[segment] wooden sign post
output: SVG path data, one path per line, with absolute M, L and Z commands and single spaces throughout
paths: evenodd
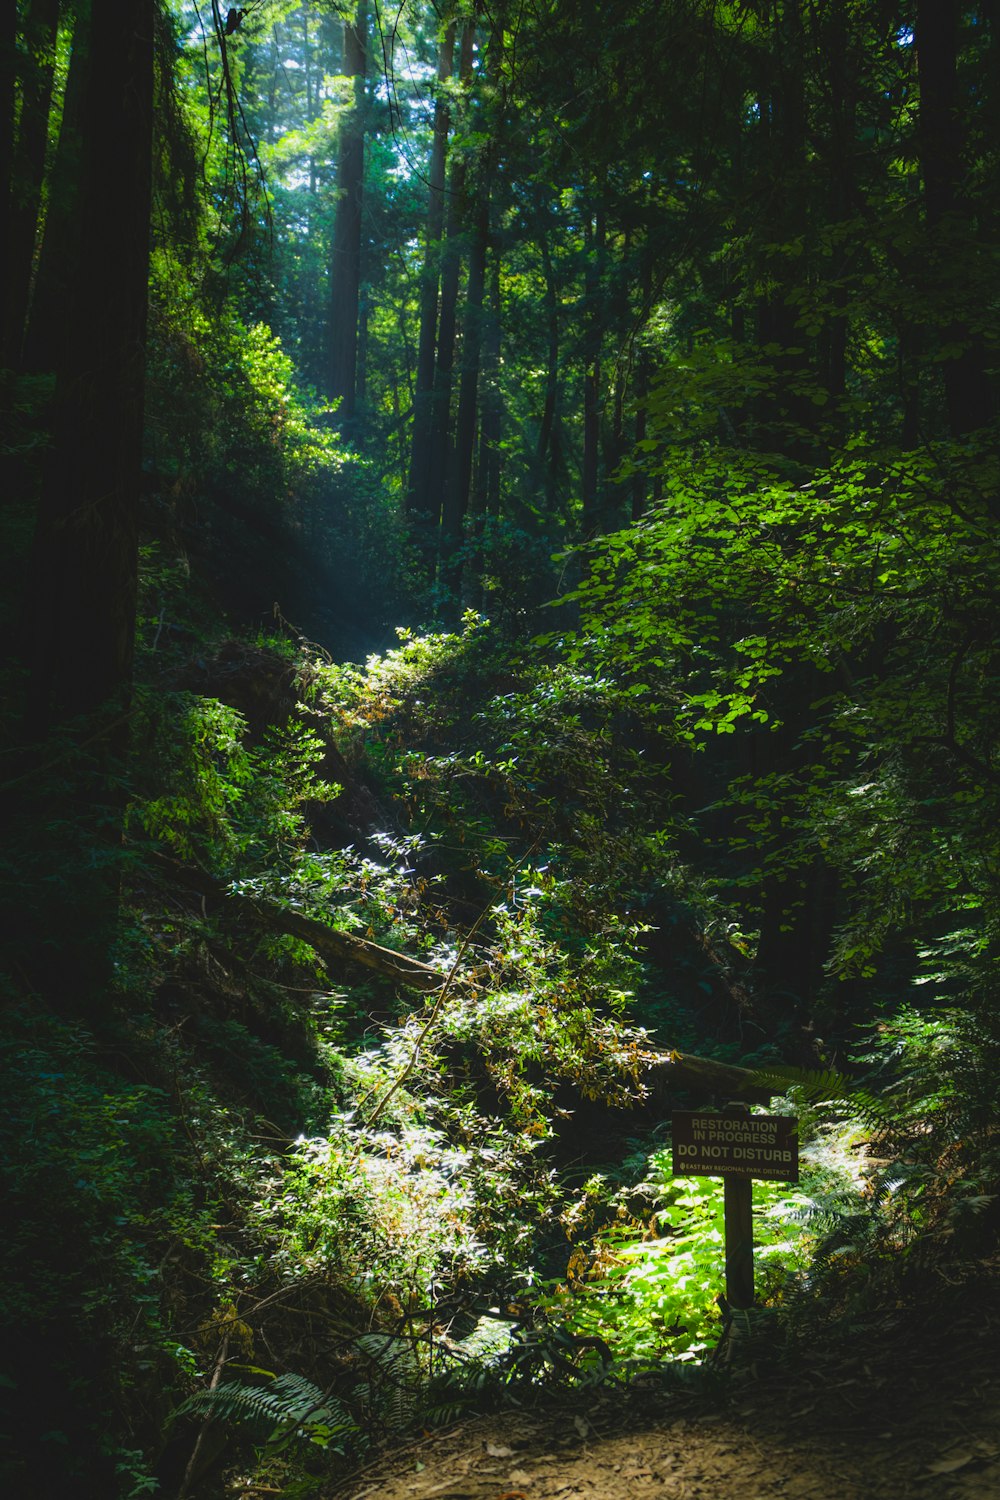
M 722 1114 L 675 1112 L 672 1116 L 672 1153 L 673 1175 L 724 1176 L 726 1299 L 732 1308 L 750 1308 L 754 1301 L 752 1207 L 752 1178 L 798 1182 L 798 1160 L 797 1119 L 784 1116 L 752 1116 L 745 1105 L 732 1105 Z

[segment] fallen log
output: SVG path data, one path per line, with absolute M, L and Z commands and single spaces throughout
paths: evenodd
M 293 910 L 231 893 L 229 899 L 250 904 L 272 927 L 306 942 L 325 960 L 354 963 L 368 968 L 390 980 L 425 993 L 441 989 L 446 976 L 440 971 L 404 953 L 392 950 L 356 935 L 335 930 L 318 921 Z
M 667 1105 L 675 1094 L 680 1091 L 712 1096 L 721 1104 L 733 1098 L 766 1104 L 776 1091 L 774 1084 L 761 1084 L 758 1073 L 738 1066 L 681 1052 L 656 1050 L 645 1054 L 646 1066 L 642 1080 L 648 1092 L 648 1102 Z
M 391 981 L 426 993 L 439 989 L 444 982 L 444 975 L 438 970 L 412 957 L 353 934 L 337 930 L 292 908 L 235 890 L 198 867 L 181 864 L 162 855 L 155 854 L 150 857 L 154 866 L 173 882 L 229 910 L 246 915 L 269 928 L 304 941 L 325 961 L 338 964 L 353 963 L 370 969 Z
M 174 883 L 270 928 L 308 943 L 326 963 L 359 965 L 398 985 L 425 993 L 439 992 L 445 981 L 443 973 L 415 958 L 356 935 L 337 930 L 294 909 L 237 891 L 198 867 L 182 864 L 160 854 L 150 856 L 153 865 Z M 696 1093 L 723 1101 L 733 1098 L 766 1103 L 776 1088 L 761 1084 L 757 1073 L 736 1065 L 670 1050 L 646 1049 L 642 1055 L 643 1066 L 640 1076 L 646 1098 L 635 1102 L 666 1106 L 677 1092 Z M 455 988 L 460 988 L 463 981 L 455 979 Z

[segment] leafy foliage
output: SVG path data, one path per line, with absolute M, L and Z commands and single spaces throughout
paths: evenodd
M 264 1387 L 229 1382 L 191 1395 L 174 1413 L 175 1419 L 188 1415 L 243 1424 L 258 1436 L 269 1451 L 279 1451 L 295 1438 L 301 1438 L 321 1448 L 340 1447 L 361 1432 L 345 1408 L 303 1377 L 292 1373 L 272 1378 Z
M 724 1262 L 723 1182 L 712 1178 L 671 1178 L 670 1151 L 653 1154 L 646 1190 L 655 1193 L 658 1205 L 642 1238 L 636 1238 L 636 1226 L 629 1223 L 601 1237 L 596 1253 L 576 1252 L 570 1258 L 567 1281 L 548 1302 L 550 1314 L 575 1337 L 600 1341 L 625 1368 L 645 1368 L 665 1358 L 685 1362 L 703 1359 L 716 1342 L 721 1329 L 719 1309 L 720 1267 Z M 754 1190 L 754 1257 L 758 1299 L 763 1305 L 778 1297 L 785 1282 L 810 1261 L 809 1246 L 795 1220 L 808 1203 L 808 1184 L 793 1193 L 781 1184 L 757 1183 Z

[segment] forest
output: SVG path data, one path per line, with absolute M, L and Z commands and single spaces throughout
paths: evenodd
M 640 1399 L 722 1401 L 747 1375 L 737 1334 L 779 1373 L 819 1344 L 885 1342 L 887 1309 L 1000 1324 L 1000 3 L 981 0 L 249 0 L 244 10 L 207 0 L 10 0 L 0 15 L 0 883 L 0 1179 L 0 1484 L 9 1496 L 113 1500 L 326 1497 L 377 1457 L 469 1414 Z M 672 1175 L 670 1113 L 734 1107 L 798 1120 L 799 1181 L 754 1183 L 755 1304 L 735 1310 L 724 1298 L 722 1178 Z

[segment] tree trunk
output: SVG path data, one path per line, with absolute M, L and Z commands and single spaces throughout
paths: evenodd
M 819 33 L 818 42 L 827 54 L 830 83 L 831 136 L 830 211 L 833 224 L 840 224 L 847 219 L 856 196 L 855 167 L 857 95 L 846 0 L 835 0 L 829 11 L 826 30 Z M 844 428 L 842 404 L 846 392 L 848 313 L 847 279 L 850 256 L 849 248 L 841 243 L 832 255 L 830 266 L 832 312 L 828 316 L 824 333 L 825 386 L 831 402 L 830 416 L 841 436 Z
M 429 457 L 427 466 L 428 482 L 425 512 L 428 516 L 431 537 L 436 538 L 441 522 L 451 454 L 451 414 L 459 289 L 463 246 L 463 216 L 467 165 L 464 153 L 453 164 L 449 180 L 448 203 L 442 258 L 440 314 L 432 398 Z M 468 87 L 472 74 L 475 27 L 470 21 L 463 28 L 460 50 L 459 77 L 464 88 Z
M 7 269 L 2 285 L 3 304 L 2 349 L 1 361 L 18 368 L 21 362 L 46 157 L 49 113 L 52 95 L 59 0 L 34 0 L 25 13 L 24 36 L 28 54 L 23 75 L 19 129 L 14 154 L 6 249 Z
M 583 439 L 581 532 L 584 539 L 590 539 L 601 532 L 599 465 L 601 369 L 603 326 L 602 274 L 605 244 L 605 220 L 602 204 L 593 218 L 588 212 L 585 223 L 585 239 L 586 259 L 584 289 L 585 306 Z
M 50 908 L 51 946 L 36 958 L 57 999 L 100 999 L 111 985 L 110 940 L 117 911 L 122 777 L 134 645 L 151 187 L 155 0 L 134 0 L 126 19 L 118 8 L 101 3 L 78 8 L 77 37 L 81 122 L 69 282 L 61 311 L 64 333 L 56 377 L 52 450 L 43 489 L 29 578 L 30 613 L 33 617 L 27 732 L 37 737 L 65 731 L 73 748 L 64 760 L 58 811 L 47 809 L 39 835 L 56 880 Z
M 5 309 L 13 262 L 10 228 L 16 210 L 13 163 L 15 135 L 15 110 L 17 6 L 14 0 L 0 0 L 0 309 Z M 11 363 L 5 316 L 0 322 L 0 368 Z
M 429 510 L 428 475 L 435 347 L 437 332 L 441 247 L 444 224 L 444 184 L 450 114 L 448 98 L 445 88 L 452 75 L 454 59 L 455 25 L 447 27 L 439 45 L 436 95 L 429 177 L 429 192 L 425 234 L 424 262 L 420 281 L 419 328 L 414 397 L 410 463 L 406 507 L 412 520 L 425 519 Z
M 460 600 L 462 565 L 461 557 L 462 535 L 471 490 L 476 433 L 486 267 L 489 233 L 488 161 L 480 162 L 480 179 L 470 248 L 462 343 L 462 365 L 455 433 L 455 460 L 446 495 L 442 529 L 442 577 L 456 601 Z
M 775 13 L 774 46 L 760 100 L 763 170 L 757 192 L 769 206 L 766 221 L 768 240 L 779 246 L 805 237 L 809 224 L 812 173 L 807 154 L 808 133 L 801 0 L 789 0 Z M 800 314 L 795 295 L 808 275 L 806 253 L 793 257 L 767 246 L 764 250 L 764 274 L 774 287 L 757 302 L 757 342 L 760 349 L 774 348 L 768 356 L 773 372 L 771 388 L 757 400 L 757 415 L 761 429 L 759 445 L 788 455 L 808 465 L 819 458 L 815 431 L 820 408 L 810 400 L 805 389 L 814 377 L 804 335 L 796 326 Z
M 478 543 L 483 536 L 485 517 L 498 515 L 500 510 L 501 450 L 503 411 L 500 382 L 501 362 L 501 315 L 500 250 L 495 246 L 488 272 L 488 308 L 484 309 L 482 338 L 480 392 L 481 409 L 478 452 L 471 499 L 473 540 Z M 475 578 L 468 572 L 464 581 L 463 604 L 467 607 L 480 607 L 482 601 L 481 570 Z
M 545 286 L 543 302 L 546 332 L 546 372 L 544 397 L 535 455 L 538 473 L 546 476 L 544 491 L 549 515 L 555 498 L 550 480 L 553 470 L 550 453 L 555 427 L 558 393 L 559 361 L 559 330 L 558 297 L 554 267 L 545 229 L 537 236 Z
M 45 488 L 36 542 L 32 588 L 37 621 L 32 692 L 34 725 L 42 731 L 73 716 L 95 712 L 126 693 L 131 679 L 137 566 L 137 507 L 140 482 L 151 171 L 154 2 L 135 0 L 126 25 L 107 5 L 95 3 L 91 14 L 79 13 L 77 47 L 86 58 L 71 280 L 60 312 L 65 338 L 57 373 L 54 450 Z
M 54 371 L 60 363 L 66 331 L 65 310 L 73 304 L 71 288 L 77 268 L 75 237 L 78 215 L 83 211 L 79 198 L 83 176 L 82 160 L 85 101 L 89 71 L 88 18 L 91 0 L 78 0 L 75 11 L 70 59 L 54 162 L 47 190 L 47 205 L 24 341 L 24 367 L 33 372 Z
M 915 30 L 920 94 L 919 138 L 926 219 L 933 246 L 945 275 L 954 278 L 954 256 L 959 253 L 969 265 L 973 251 L 978 254 L 975 228 L 961 192 L 964 175 L 962 160 L 962 127 L 958 112 L 958 51 L 962 8 L 957 0 L 917 0 Z M 943 361 L 942 368 L 950 430 L 957 438 L 985 426 L 993 416 L 993 393 L 982 344 L 958 319 L 943 330 L 944 343 L 961 349 L 957 356 Z
M 356 413 L 359 303 L 360 299 L 365 126 L 365 88 L 367 56 L 368 0 L 359 0 L 354 23 L 344 22 L 343 74 L 353 80 L 354 103 L 342 127 L 338 152 L 337 195 L 331 262 L 331 335 L 330 398 L 339 401 L 338 418 L 341 425 L 350 424 Z

